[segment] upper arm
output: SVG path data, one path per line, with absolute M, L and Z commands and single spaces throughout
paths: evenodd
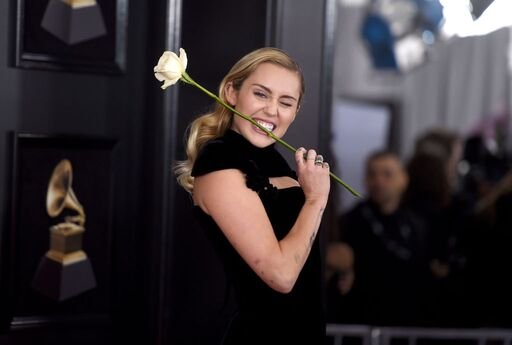
M 255 273 L 271 287 L 280 290 L 275 279 L 275 270 L 278 263 L 280 251 L 279 243 L 274 233 L 272 226 L 258 194 L 246 186 L 244 175 L 237 169 L 226 169 L 217 171 L 195 178 L 194 185 L 194 200 L 205 212 L 211 216 L 234 248 Z

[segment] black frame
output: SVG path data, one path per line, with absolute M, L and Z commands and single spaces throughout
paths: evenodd
M 60 41 L 44 30 L 40 25 L 42 16 L 41 7 L 45 7 L 50 0 L 38 1 L 38 9 L 33 9 L 35 2 L 26 0 L 11 0 L 12 10 L 14 21 L 12 25 L 13 36 L 11 45 L 13 49 L 12 66 L 21 68 L 49 70 L 67 72 L 79 72 L 105 74 L 123 74 L 126 69 L 126 36 L 128 20 L 128 0 L 96 0 L 102 10 L 107 26 L 107 33 L 104 37 L 81 43 L 71 47 Z M 26 16 L 31 11 L 36 12 L 30 16 Z M 104 9 L 113 9 L 112 13 Z M 33 15 L 37 20 L 31 19 Z
M 1 328 L 5 330 L 14 330 L 30 328 L 39 328 L 51 325 L 88 324 L 112 324 L 112 276 L 113 192 L 113 163 L 116 140 L 110 138 L 77 136 L 48 135 L 25 133 L 12 133 L 12 163 L 10 217 L 10 231 L 2 235 L 2 252 L 0 290 L 8 308 L 2 307 L 0 312 Z M 96 275 L 97 287 L 62 302 L 54 301 L 40 294 L 29 286 L 28 279 L 34 275 L 40 258 L 44 255 L 49 245 L 48 226 L 59 221 L 48 216 L 44 204 L 46 195 L 47 181 L 56 163 L 65 157 L 73 162 L 73 182 L 72 187 L 87 213 L 94 217 L 86 222 L 83 247 L 88 255 Z

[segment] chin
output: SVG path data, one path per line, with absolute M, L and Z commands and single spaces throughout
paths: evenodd
M 252 133 L 243 136 L 251 143 L 251 144 L 257 147 L 262 148 L 272 145 L 276 141 L 270 137 L 259 134 Z

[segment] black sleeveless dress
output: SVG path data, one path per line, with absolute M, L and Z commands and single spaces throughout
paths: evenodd
M 325 343 L 325 323 L 322 299 L 321 266 L 320 251 L 317 237 L 307 260 L 292 291 L 286 295 L 272 289 L 257 276 L 230 244 L 212 218 L 195 205 L 194 214 L 220 256 L 233 292 L 237 308 L 225 333 L 224 344 L 248 345 L 253 344 L 308 344 L 317 345 Z M 296 175 L 273 145 L 263 148 L 255 147 L 241 135 L 229 129 L 223 137 L 210 141 L 202 148 L 193 167 L 192 176 L 200 176 L 214 171 L 226 169 L 238 169 L 245 174 L 247 187 L 257 192 L 263 204 L 278 240 L 284 238 L 293 226 L 304 203 L 304 194 L 300 187 L 277 189 L 269 181 L 269 177 L 289 176 L 296 179 Z

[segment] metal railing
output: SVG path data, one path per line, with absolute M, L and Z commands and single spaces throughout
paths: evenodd
M 405 340 L 407 345 L 417 345 L 419 340 L 447 340 L 462 341 L 460 340 L 474 341 L 474 345 L 486 345 L 491 342 L 494 344 L 507 345 L 512 345 L 512 330 L 496 329 L 456 329 L 434 328 L 411 328 L 389 327 L 376 327 L 360 325 L 349 325 L 327 324 L 327 334 L 329 339 L 333 340 L 333 345 L 343 345 L 343 340 L 347 337 L 360 339 L 362 345 L 391 345 L 391 342 L 395 339 Z

